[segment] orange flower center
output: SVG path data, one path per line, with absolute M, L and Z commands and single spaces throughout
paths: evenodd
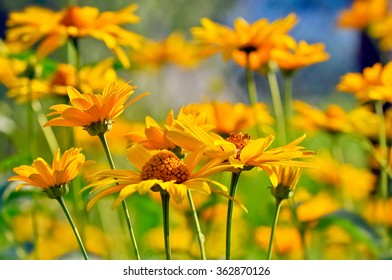
M 238 50 L 244 52 L 248 55 L 252 52 L 257 51 L 257 48 L 251 45 L 245 45 L 240 47 L 239 46 Z
M 74 86 L 75 84 L 75 75 L 76 77 L 75 69 L 71 66 L 67 64 L 60 64 L 57 69 L 51 81 L 52 86 L 56 85 L 61 86 Z
M 163 150 L 158 153 L 150 158 L 150 159 L 143 167 L 140 176 L 141 180 L 157 179 L 161 180 L 165 182 L 174 180 L 178 183 L 182 183 L 189 179 L 190 175 L 188 170 L 186 166 L 174 153 L 167 150 Z
M 68 28 L 68 32 L 70 36 L 72 36 L 77 37 L 82 35 L 79 33 L 81 29 L 88 28 L 91 24 L 92 18 L 80 7 L 74 6 L 72 6 L 67 9 L 66 10 L 64 15 L 60 22 L 60 23 Z
M 227 141 L 232 143 L 236 146 L 237 150 L 237 154 L 236 158 L 238 159 L 240 158 L 240 154 L 243 148 L 249 143 L 250 137 L 247 133 L 243 134 L 242 132 L 232 132 L 228 138 L 226 139 Z

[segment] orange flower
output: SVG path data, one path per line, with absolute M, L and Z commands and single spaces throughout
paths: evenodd
M 86 93 L 82 94 L 74 88 L 70 87 L 67 88 L 68 95 L 70 99 L 71 105 L 61 104 L 52 106 L 50 109 L 55 110 L 47 115 L 59 115 L 59 116 L 47 122 L 44 126 L 81 126 L 88 131 L 88 133 L 93 136 L 110 131 L 113 119 L 121 115 L 125 108 L 147 94 L 143 94 L 133 99 L 125 104 L 125 103 L 134 92 L 135 86 L 131 86 L 126 83 L 120 83 L 112 82 L 105 87 L 102 94 Z
M 67 185 L 71 180 L 75 178 L 79 171 L 83 167 L 85 160 L 85 156 L 79 152 L 81 152 L 81 148 L 72 148 L 64 152 L 64 153 L 61 157 L 59 148 L 55 155 L 51 166 L 43 159 L 41 158 L 35 159 L 31 166 L 24 165 L 14 168 L 13 171 L 19 175 L 10 177 L 7 181 L 21 181 L 15 189 L 18 190 L 26 186 L 33 186 L 41 188 L 51 198 L 56 198 L 65 194 L 67 191 L 66 183 Z
M 324 51 L 325 46 L 321 43 L 310 45 L 304 41 L 300 41 L 298 44 L 294 41 L 286 40 L 284 46 L 273 49 L 271 53 L 271 57 L 278 65 L 282 70 L 288 71 L 292 71 L 309 66 L 313 64 L 322 62 L 328 59 L 329 55 Z
M 386 15 L 387 11 L 387 0 L 354 0 L 352 6 L 348 9 L 344 10 L 339 14 L 338 21 L 338 26 L 344 28 L 365 29 L 371 24 L 381 19 Z
M 181 32 L 174 32 L 166 38 L 160 41 L 148 40 L 144 41 L 141 47 L 133 52 L 132 56 L 133 60 L 141 66 L 150 66 L 154 68 L 159 68 L 166 64 L 172 63 L 172 64 L 184 67 L 192 67 L 196 65 L 199 59 L 198 54 L 199 51 L 197 45 L 191 42 L 187 42 Z
M 31 7 L 27 8 L 22 12 L 12 12 L 7 23 L 8 28 L 6 40 L 14 50 L 23 50 L 31 48 L 35 44 L 39 43 L 37 53 L 40 58 L 48 55 L 58 48 L 64 45 L 68 38 L 82 38 L 87 36 L 91 36 L 104 42 L 108 48 L 114 52 L 125 67 L 129 67 L 129 60 L 121 46 L 136 48 L 139 47 L 142 37 L 135 33 L 121 28 L 120 25 L 140 22 L 140 18 L 133 13 L 137 8 L 137 4 L 132 4 L 117 12 L 101 12 L 95 7 L 85 7 L 71 6 L 59 12 L 54 12 L 45 8 Z
M 234 29 L 216 23 L 204 17 L 201 21 L 202 27 L 194 27 L 192 31 L 194 38 L 200 42 L 205 49 L 205 55 L 211 55 L 218 52 L 222 52 L 224 60 L 233 59 L 238 64 L 243 67 L 248 67 L 254 70 L 258 69 L 264 64 L 270 60 L 270 52 L 277 44 L 290 38 L 286 33 L 290 31 L 297 22 L 297 17 L 293 14 L 289 14 L 286 18 L 277 20 L 271 23 L 266 19 L 261 19 L 250 25 L 246 20 L 239 18 L 234 21 Z

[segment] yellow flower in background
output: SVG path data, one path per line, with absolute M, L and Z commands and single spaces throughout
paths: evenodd
M 327 184 L 335 188 L 344 195 L 342 199 L 365 199 L 373 192 L 376 186 L 377 177 L 372 172 L 365 168 L 360 168 L 348 163 L 341 163 L 334 159 L 328 153 L 324 152 L 314 159 L 316 165 L 321 168 L 310 171 L 308 175 L 319 183 Z
M 78 173 L 85 163 L 85 156 L 79 152 L 81 152 L 81 148 L 73 148 L 66 150 L 60 157 L 60 150 L 58 149 L 55 155 L 51 167 L 43 158 L 38 158 L 34 160 L 31 166 L 25 165 L 13 168 L 13 170 L 17 175 L 9 178 L 8 181 L 20 181 L 15 190 L 18 190 L 26 186 L 33 186 L 41 188 L 51 198 L 55 198 L 59 196 L 63 196 L 67 191 L 67 184 L 76 177 Z
M 103 60 L 94 65 L 84 65 L 78 72 L 75 67 L 69 64 L 65 64 L 61 63 L 57 65 L 56 69 L 49 81 L 49 93 L 52 93 L 62 95 L 67 95 L 67 87 L 70 86 L 77 88 L 84 92 L 101 92 L 107 84 L 113 81 L 122 82 L 117 76 L 117 74 L 113 67 L 114 60 L 111 58 Z
M 172 64 L 186 68 L 190 68 L 196 66 L 200 59 L 199 56 L 199 50 L 196 44 L 191 42 L 186 41 L 183 34 L 179 32 L 173 32 L 166 38 L 159 41 L 151 40 L 144 40 L 139 49 L 132 51 L 131 58 L 134 61 L 142 67 L 150 66 L 150 67 L 158 69 L 167 64 Z
M 322 110 L 303 101 L 296 100 L 293 105 L 296 113 L 292 121 L 293 125 L 296 127 L 306 131 L 313 132 L 319 130 L 325 130 L 331 132 L 350 132 L 354 129 L 349 121 L 348 116 L 344 109 L 337 104 L 329 104 L 325 110 Z
M 299 259 L 303 258 L 303 251 L 301 237 L 297 228 L 285 225 L 280 225 L 275 229 L 276 233 L 274 241 L 274 251 L 275 249 L 277 254 L 283 258 L 294 259 Z M 254 236 L 255 241 L 258 246 L 266 251 L 267 251 L 269 243 L 269 239 L 271 232 L 271 228 L 266 226 L 260 226 L 255 229 Z
M 388 0 L 354 0 L 352 6 L 348 9 L 344 10 L 339 14 L 337 23 L 339 27 L 346 28 L 360 29 L 365 30 L 369 25 L 382 19 L 386 16 L 387 12 Z
M 132 4 L 116 12 L 111 11 L 101 12 L 96 8 L 87 6 L 83 7 L 73 6 L 68 7 L 58 12 L 54 12 L 48 9 L 35 7 L 29 7 L 21 12 L 12 12 L 9 17 L 7 24 L 8 28 L 6 36 L 6 40 L 12 49 L 19 50 L 30 49 L 33 45 L 38 44 L 37 54 L 40 58 L 46 56 L 65 44 L 69 38 L 81 38 L 90 36 L 105 43 L 108 48 L 114 52 L 125 67 L 129 67 L 129 60 L 121 46 L 139 48 L 142 38 L 140 35 L 122 28 L 120 26 L 126 24 L 138 23 L 141 19 L 133 13 L 137 8 L 137 4 Z
M 323 191 L 322 191 L 314 195 L 307 195 L 307 197 L 302 199 L 296 199 L 297 204 L 298 202 L 297 213 L 298 217 L 301 222 L 310 222 L 318 220 L 322 217 L 332 213 L 341 209 L 341 205 L 337 202 L 335 198 L 328 193 Z M 295 197 L 299 196 L 297 191 Z
M 392 200 L 390 197 L 386 202 L 378 199 L 372 199 L 368 200 L 366 204 L 362 210 L 362 214 L 363 216 L 369 224 L 374 225 L 387 224 L 388 226 L 392 226 Z
M 294 41 L 286 40 L 282 45 L 272 50 L 271 55 L 271 59 L 276 62 L 279 68 L 287 72 L 293 71 L 318 63 L 323 62 L 329 59 L 329 54 L 325 52 L 325 45 L 322 43 L 317 43 L 311 45 L 304 41 L 297 43 Z
M 208 176 L 228 169 L 228 164 L 221 164 L 221 160 L 214 159 L 206 163 L 196 170 L 201 158 L 202 151 L 190 154 L 182 161 L 173 153 L 167 150 L 152 151 L 148 150 L 141 145 L 136 144 L 128 150 L 128 158 L 136 169 L 140 170 L 138 172 L 130 170 L 120 170 L 100 171 L 88 177 L 92 182 L 83 189 L 92 188 L 91 193 L 93 195 L 86 208 L 90 210 L 96 202 L 105 197 L 115 193 L 119 193 L 118 198 L 113 202 L 112 208 L 116 208 L 124 199 L 136 192 L 143 194 L 149 191 L 166 192 L 173 198 L 176 203 L 181 203 L 185 197 L 188 189 L 209 195 L 214 189 L 209 185 L 212 184 L 219 188 L 218 192 L 222 191 L 226 191 L 226 187 L 218 182 L 207 178 Z
M 78 252 L 79 248 L 72 231 L 68 224 L 63 221 L 57 221 L 47 214 L 39 213 L 36 216 L 38 232 L 38 238 L 32 251 L 29 255 L 29 259 L 34 259 L 38 256 L 42 260 L 67 259 L 68 255 Z M 109 257 L 109 246 L 106 242 L 108 238 L 101 230 L 91 225 L 84 225 L 85 233 L 88 237 L 85 241 L 86 249 L 92 254 L 99 258 L 103 258 L 105 259 Z M 23 214 L 13 217 L 11 223 L 11 230 L 14 234 L 16 241 L 20 243 L 29 243 L 34 242 L 34 230 L 33 221 L 31 217 L 31 213 Z
M 363 102 L 378 100 L 380 100 L 388 102 L 392 102 L 392 81 L 391 77 L 392 73 L 392 61 L 383 66 L 382 67 L 381 63 L 377 63 L 370 67 L 365 68 L 362 73 L 348 73 L 341 77 L 341 80 L 337 87 L 339 91 L 351 93 L 355 95 L 357 99 Z
M 285 18 L 269 23 L 267 19 L 261 19 L 251 24 L 241 18 L 235 20 L 233 29 L 215 22 L 207 18 L 201 20 L 201 27 L 193 27 L 192 32 L 193 36 L 204 48 L 206 56 L 222 52 L 225 61 L 232 59 L 242 67 L 247 67 L 254 70 L 258 69 L 270 60 L 270 54 L 272 49 L 278 44 L 290 38 L 287 34 L 294 26 L 297 22 L 297 18 L 295 14 L 290 14 Z
M 388 51 L 392 49 L 392 30 L 391 26 L 392 22 L 392 15 L 388 14 L 381 18 L 380 19 L 379 21 L 375 22 L 370 26 L 369 31 L 370 35 L 375 38 L 379 40 L 379 47 L 384 51 Z
M 106 85 L 102 94 L 86 93 L 82 94 L 74 88 L 68 86 L 67 90 L 71 105 L 62 104 L 54 105 L 49 108 L 55 111 L 48 114 L 49 115 L 60 115 L 49 121 L 44 126 L 80 126 L 87 130 L 90 135 L 94 136 L 109 131 L 115 118 L 122 114 L 125 108 L 139 99 L 145 96 L 146 94 L 139 95 L 139 96 L 126 103 L 134 92 L 135 86 L 132 86 L 126 83 L 119 83 L 113 82 Z
M 262 103 L 258 103 L 254 106 L 250 106 L 243 103 L 237 103 L 213 101 L 215 102 L 203 103 L 198 104 L 196 103 L 187 105 L 183 109 L 184 113 L 191 113 L 205 112 L 207 120 L 206 121 L 214 126 L 214 132 L 218 133 L 219 135 L 226 136 L 233 132 L 240 131 L 244 131 L 258 124 L 259 124 L 263 132 L 270 134 L 272 134 L 272 130 L 271 126 L 273 125 L 274 121 L 273 117 L 269 114 L 266 104 Z M 260 122 L 255 121 L 259 118 Z

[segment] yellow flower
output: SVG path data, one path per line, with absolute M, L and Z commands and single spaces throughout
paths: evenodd
M 49 93 L 53 93 L 61 95 L 67 95 L 67 87 L 70 86 L 80 88 L 81 91 L 86 92 L 93 92 L 102 91 L 106 85 L 112 81 L 122 81 L 117 76 L 116 72 L 113 68 L 113 64 L 114 62 L 112 58 L 108 58 L 94 65 L 83 66 L 78 73 L 75 67 L 69 64 L 58 64 L 56 69 L 49 81 L 49 87 L 48 89 Z
M 274 248 L 279 255 L 283 255 L 285 258 L 296 259 L 301 259 L 303 256 L 303 251 L 301 237 L 297 228 L 292 227 L 283 225 L 276 228 L 276 233 L 274 241 Z M 266 251 L 268 250 L 269 241 L 269 237 L 271 233 L 271 227 L 261 226 L 255 229 L 254 237 L 257 245 Z
M 342 198 L 359 199 L 363 199 L 368 197 L 375 188 L 377 177 L 370 171 L 364 168 L 359 168 L 347 163 L 341 163 L 332 158 L 329 154 L 322 152 L 315 160 L 315 164 L 321 168 L 314 170 L 308 175 L 319 183 L 327 184 L 339 190 L 345 196 Z
M 13 49 L 23 50 L 28 49 L 39 42 L 37 53 L 40 58 L 48 55 L 58 48 L 64 45 L 68 38 L 81 38 L 89 36 L 104 42 L 108 48 L 114 52 L 125 67 L 129 67 L 129 60 L 121 46 L 136 48 L 139 47 L 142 37 L 136 33 L 123 29 L 120 25 L 136 23 L 140 21 L 139 17 L 133 13 L 137 8 L 137 4 L 132 4 L 117 12 L 108 11 L 104 12 L 100 12 L 97 8 L 88 6 L 84 7 L 72 6 L 66 8 L 59 12 L 54 12 L 45 8 L 31 7 L 27 8 L 22 12 L 12 12 L 7 23 L 8 28 L 6 40 Z
M 352 6 L 348 9 L 344 10 L 339 14 L 338 21 L 338 26 L 344 28 L 365 29 L 372 23 L 384 18 L 387 12 L 387 0 L 354 0 Z
M 369 32 L 371 36 L 379 40 L 379 45 L 382 50 L 387 51 L 392 49 L 392 30 L 391 26 L 392 20 L 392 15 L 390 14 L 389 14 L 382 18 L 381 17 L 379 21 L 373 23 L 370 27 L 370 28 Z
M 337 87 L 339 91 L 341 91 L 355 94 L 355 95 L 360 101 L 365 102 L 369 101 L 380 100 L 388 102 L 392 102 L 392 79 L 390 78 L 392 74 L 392 62 L 390 62 L 383 67 L 380 63 L 375 63 L 372 67 L 368 67 L 364 69 L 362 74 L 360 73 L 350 73 L 346 74 L 342 77 L 340 82 Z
M 100 171 L 88 177 L 93 181 L 83 189 L 92 188 L 91 192 L 93 195 L 87 206 L 88 211 L 99 200 L 114 193 L 120 193 L 111 208 L 116 208 L 124 199 L 136 192 L 143 194 L 150 190 L 158 192 L 167 192 L 177 203 L 181 203 L 186 195 L 187 189 L 197 191 L 206 194 L 210 194 L 213 190 L 209 184 L 213 184 L 222 190 L 226 192 L 226 187 L 218 182 L 207 178 L 208 176 L 228 169 L 228 165 L 222 164 L 220 160 L 212 160 L 208 162 L 199 169 L 195 170 L 201 158 L 202 153 L 200 152 L 189 154 L 183 162 L 173 153 L 167 150 L 152 151 L 148 150 L 141 145 L 136 144 L 128 150 L 128 158 L 139 171 L 125 170 L 120 170 Z
M 273 176 L 271 182 L 273 186 L 271 190 L 272 194 L 276 199 L 281 200 L 290 198 L 293 194 L 302 172 L 302 168 L 293 166 L 271 165 L 270 167 L 271 171 L 277 176 Z
M 333 213 L 341 208 L 340 204 L 336 201 L 334 197 L 325 192 L 320 192 L 313 196 L 308 197 L 304 199 L 295 199 L 298 203 L 297 213 L 300 221 L 305 222 L 309 222 L 317 220 L 326 215 Z
M 214 101 L 214 102 L 198 104 L 191 104 L 184 107 L 183 110 L 186 113 L 194 113 L 205 112 L 207 117 L 206 121 L 215 126 L 214 131 L 223 136 L 228 136 L 230 133 L 238 131 L 243 131 L 259 124 L 263 131 L 271 133 L 272 129 L 271 126 L 274 121 L 273 117 L 269 114 L 267 106 L 263 103 L 258 103 L 253 106 L 249 106 L 242 103 L 238 103 L 234 104 L 230 102 L 224 102 Z M 260 122 L 255 121 L 259 118 Z
M 174 119 L 174 114 L 172 110 L 168 113 L 165 124 L 165 127 L 160 126 L 154 119 L 149 116 L 146 117 L 145 122 L 145 127 L 141 130 L 137 131 L 133 130 L 133 131 L 125 135 L 125 138 L 129 140 L 131 144 L 138 143 L 149 149 L 162 149 L 173 150 L 177 146 L 169 140 L 166 136 L 166 130 L 167 132 L 166 126 L 172 126 Z
M 328 52 L 327 54 L 324 49 L 325 47 L 323 43 L 318 43 L 311 45 L 304 41 L 300 41 L 298 44 L 294 41 L 286 40 L 282 47 L 278 47 L 272 50 L 271 55 L 272 60 L 274 60 L 282 70 L 287 71 L 292 71 L 325 61 L 329 58 Z
M 325 110 L 319 109 L 307 103 L 302 101 L 296 100 L 294 103 L 294 108 L 297 113 L 293 120 L 293 125 L 302 129 L 310 132 L 320 130 L 325 130 L 331 132 L 350 132 L 354 130 L 350 122 L 347 114 L 344 109 L 337 104 L 329 104 Z
M 181 32 L 174 32 L 166 38 L 160 41 L 148 40 L 144 41 L 139 49 L 133 51 L 131 58 L 142 67 L 149 66 L 153 68 L 159 68 L 167 64 L 171 63 L 178 66 L 186 67 L 186 68 L 195 66 L 199 60 L 198 54 L 199 52 L 198 47 L 194 43 L 186 41 Z
M 145 95 L 145 93 L 133 99 L 127 103 L 125 103 L 134 92 L 135 86 L 132 86 L 126 83 L 119 83 L 113 82 L 105 86 L 102 94 L 86 93 L 82 94 L 74 88 L 68 86 L 67 90 L 71 105 L 61 104 L 50 107 L 54 112 L 49 113 L 49 115 L 59 115 L 59 116 L 47 122 L 44 126 L 83 126 L 88 132 L 92 136 L 107 132 L 111 129 L 112 121 L 117 117 L 122 114 L 125 108 Z
M 38 158 L 33 162 L 31 166 L 24 165 L 14 168 L 13 171 L 19 175 L 10 177 L 7 181 L 21 181 L 16 188 L 16 191 L 26 186 L 33 186 L 41 188 L 51 198 L 56 198 L 65 194 L 66 194 L 67 190 L 66 184 L 76 177 L 79 171 L 83 166 L 85 162 L 85 156 L 79 152 L 81 152 L 81 148 L 72 148 L 65 151 L 61 157 L 59 148 L 55 154 L 51 167 L 43 158 Z
M 243 67 L 248 67 L 254 70 L 258 69 L 264 64 L 270 60 L 270 52 L 277 44 L 290 38 L 287 34 L 297 22 L 297 17 L 293 14 L 289 14 L 286 18 L 277 20 L 271 23 L 266 19 L 261 19 L 251 24 L 241 18 L 235 19 L 233 30 L 228 27 L 214 22 L 207 18 L 202 18 L 201 23 L 202 27 L 193 27 L 192 32 L 194 37 L 205 49 L 206 55 L 211 55 L 221 51 L 225 60 L 233 59 L 238 64 Z

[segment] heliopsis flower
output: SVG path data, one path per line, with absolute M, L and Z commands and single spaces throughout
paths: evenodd
M 368 67 L 363 70 L 363 73 L 348 73 L 341 77 L 341 80 L 337 87 L 339 91 L 351 93 L 355 95 L 357 99 L 363 102 L 379 100 L 388 102 L 392 101 L 392 79 L 390 78 L 392 74 L 392 62 L 390 62 L 383 67 L 380 63 L 375 63 L 372 67 Z
M 266 19 L 260 19 L 252 24 L 241 18 L 235 20 L 233 29 L 223 25 L 214 22 L 207 18 L 202 18 L 201 23 L 202 27 L 194 27 L 192 31 L 194 38 L 201 43 L 205 50 L 206 55 L 211 55 L 221 51 L 225 60 L 233 59 L 240 66 L 249 68 L 253 70 L 259 69 L 263 64 L 267 63 L 270 59 L 271 50 L 278 44 L 290 38 L 287 34 L 297 22 L 297 18 L 295 14 L 289 14 L 286 18 L 277 20 L 271 23 Z
M 294 193 L 294 191 L 299 180 L 302 172 L 302 168 L 293 166 L 271 165 L 270 168 L 273 173 L 277 176 L 272 178 L 271 182 L 273 186 L 271 189 L 271 192 L 275 198 L 281 200 L 291 198 Z
M 306 131 L 313 132 L 311 131 L 325 130 L 331 132 L 350 132 L 354 129 L 349 121 L 348 115 L 344 109 L 337 104 L 329 104 L 325 110 L 322 110 L 303 101 L 296 100 L 293 105 L 296 112 L 297 113 L 293 120 L 293 125 Z
M 354 0 L 352 6 L 348 9 L 344 10 L 339 14 L 338 19 L 338 26 L 344 28 L 351 28 L 364 30 L 371 24 L 380 20 L 384 18 L 387 13 L 387 0 Z
M 67 184 L 76 177 L 79 171 L 83 166 L 85 162 L 85 156 L 79 152 L 81 152 L 81 148 L 72 148 L 65 151 L 61 157 L 60 154 L 60 150 L 56 151 L 51 167 L 43 158 L 38 158 L 33 162 L 31 166 L 24 165 L 14 168 L 13 171 L 18 175 L 10 177 L 7 181 L 21 181 L 16 188 L 16 191 L 26 186 L 33 186 L 41 188 L 47 194 L 49 198 L 57 198 L 62 196 L 67 193 Z
M 325 61 L 329 58 L 329 54 L 324 51 L 325 47 L 323 43 L 318 43 L 310 45 L 304 41 L 300 41 L 298 44 L 294 41 L 286 40 L 282 45 L 272 50 L 271 55 L 271 59 L 277 63 L 280 69 L 281 69 L 285 72 L 291 72 L 296 70 L 302 68 L 318 63 Z
M 151 190 L 157 192 L 166 193 L 170 195 L 177 203 L 181 203 L 186 195 L 188 189 L 206 194 L 210 194 L 214 190 L 209 184 L 215 185 L 221 191 L 226 191 L 226 187 L 218 182 L 207 178 L 208 176 L 228 169 L 228 164 L 223 164 L 218 160 L 212 160 L 203 165 L 200 169 L 195 170 L 201 158 L 201 153 L 194 153 L 187 156 L 184 161 L 180 160 L 175 154 L 167 150 L 149 151 L 141 145 L 136 144 L 128 149 L 128 158 L 139 171 L 125 170 L 120 170 L 100 171 L 88 177 L 92 182 L 83 189 L 92 188 L 91 192 L 93 196 L 86 207 L 89 211 L 95 203 L 104 197 L 116 193 L 120 193 L 111 208 L 116 208 L 124 199 L 136 192 L 143 194 Z
M 387 51 L 392 49 L 392 30 L 391 26 L 392 20 L 392 15 L 390 14 L 389 14 L 384 17 L 380 18 L 380 20 L 372 24 L 369 29 L 369 32 L 372 37 L 379 40 L 379 45 L 381 49 L 382 50 Z
M 74 88 L 68 86 L 67 90 L 71 105 L 61 104 L 50 107 L 54 112 L 49 113 L 48 115 L 60 115 L 49 121 L 44 126 L 81 126 L 92 136 L 98 135 L 106 132 L 110 130 L 114 119 L 120 115 L 121 115 L 125 108 L 145 95 L 145 93 L 133 99 L 127 103 L 125 103 L 134 92 L 135 86 L 132 86 L 126 83 L 119 83 L 113 82 L 106 85 L 102 94 L 86 93 L 82 94 Z
M 71 6 L 64 9 L 59 12 L 54 12 L 48 9 L 35 7 L 28 7 L 22 12 L 12 12 L 9 17 L 7 24 L 8 28 L 6 36 L 6 40 L 10 45 L 12 49 L 24 50 L 29 48 L 38 43 L 37 53 L 40 58 L 48 55 L 58 48 L 64 45 L 69 38 L 74 39 L 89 36 L 104 42 L 108 48 L 114 52 L 125 67 L 129 67 L 129 60 L 121 46 L 135 48 L 139 47 L 142 37 L 136 33 L 123 29 L 120 25 L 137 23 L 141 19 L 133 13 L 137 8 L 137 4 L 132 4 L 116 12 L 111 11 L 101 12 L 96 8 L 87 6 L 85 7 Z
M 160 68 L 165 65 L 171 63 L 175 65 L 187 68 L 195 66 L 198 62 L 200 58 L 198 57 L 199 49 L 195 43 L 186 41 L 182 33 L 178 32 L 173 32 L 166 38 L 160 41 L 150 40 L 145 40 L 139 49 L 133 51 L 131 55 L 132 61 L 134 61 L 143 67 L 148 66 L 155 68 Z
M 274 121 L 273 117 L 269 114 L 267 106 L 263 103 L 258 103 L 252 106 L 249 106 L 243 103 L 236 103 L 213 101 L 215 102 L 196 104 L 196 103 L 185 106 L 182 110 L 186 113 L 194 112 L 192 113 L 205 112 L 207 117 L 206 121 L 214 126 L 213 131 L 223 136 L 228 136 L 230 133 L 238 131 L 244 131 L 256 125 L 261 127 L 263 132 L 267 132 L 272 133 L 272 126 Z M 260 119 L 260 123 L 256 121 Z

